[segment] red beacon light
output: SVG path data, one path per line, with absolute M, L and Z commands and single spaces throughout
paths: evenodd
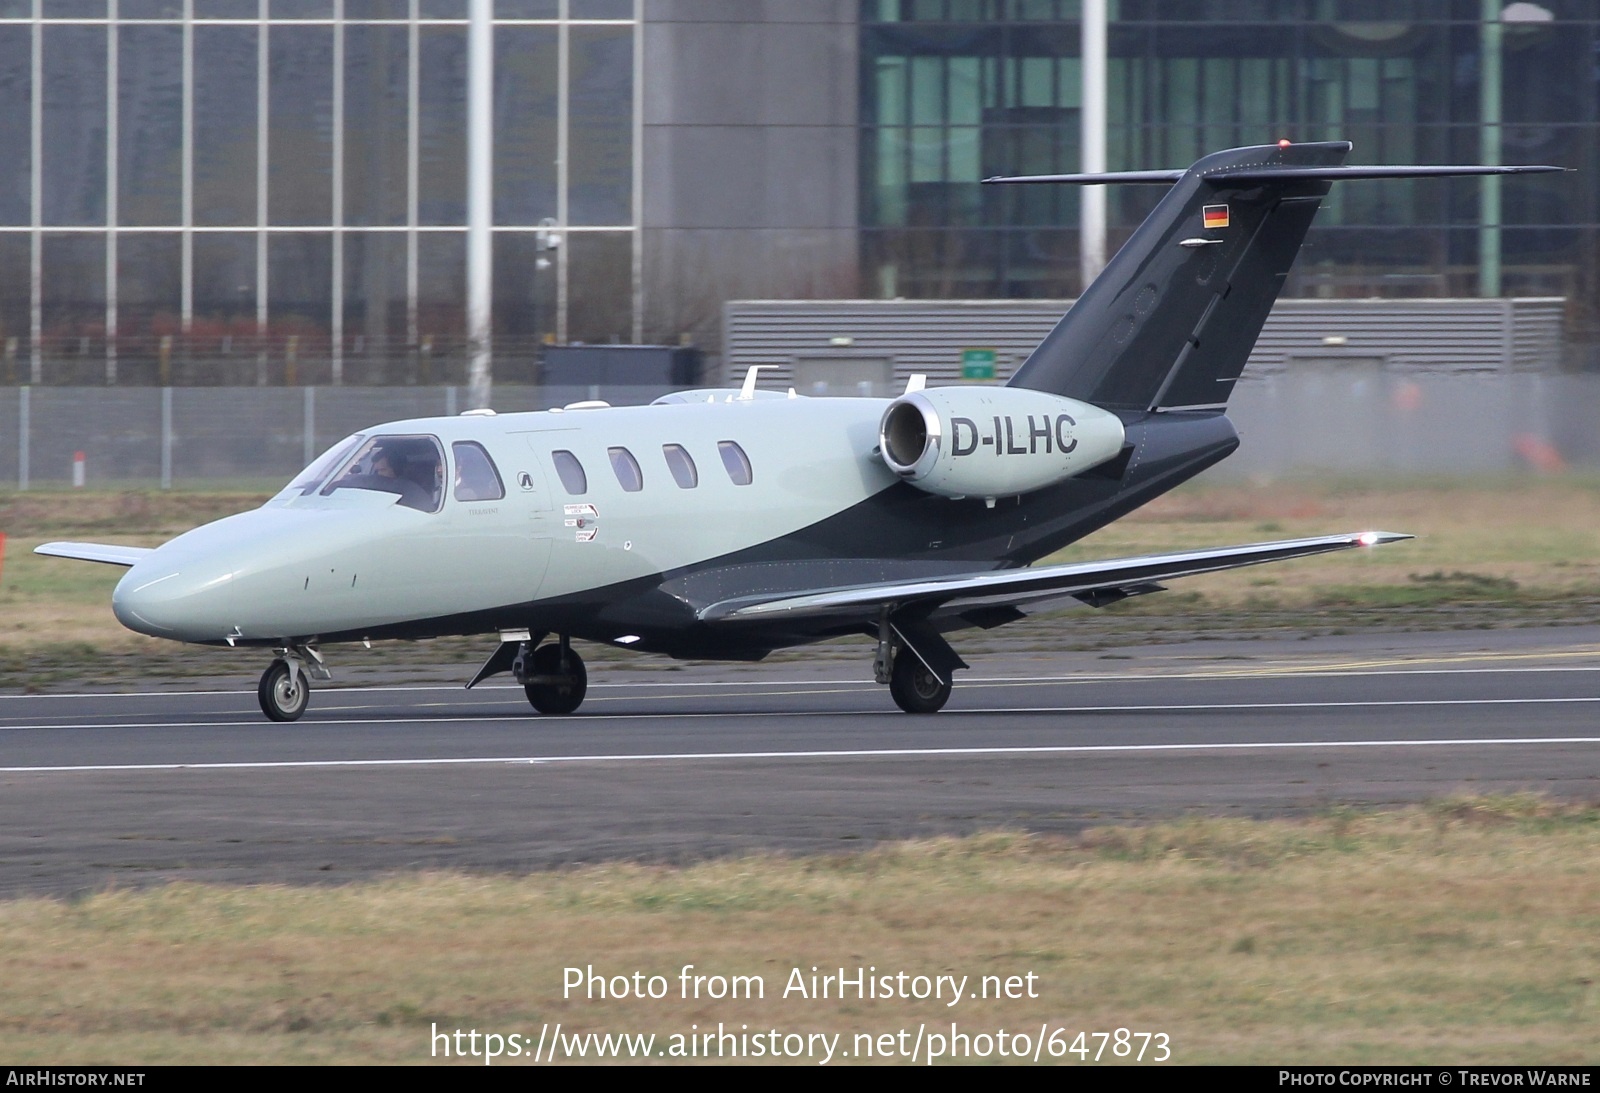
M 1292 142 L 1286 138 L 1282 138 L 1277 141 L 1277 146 L 1281 149 L 1286 149 L 1290 147 Z

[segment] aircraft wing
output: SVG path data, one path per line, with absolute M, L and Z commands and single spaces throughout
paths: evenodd
M 1131 557 L 1111 560 L 952 575 L 938 578 L 835 588 L 779 597 L 744 596 L 714 603 L 698 612 L 704 622 L 725 622 L 858 614 L 865 608 L 923 606 L 932 610 L 1020 604 L 1070 595 L 1096 605 L 1161 588 L 1157 582 L 1173 578 L 1409 539 L 1409 534 L 1370 531 L 1365 532 Z
M 133 566 L 154 548 L 63 541 L 44 543 L 34 549 L 34 553 L 44 555 L 124 566 Z

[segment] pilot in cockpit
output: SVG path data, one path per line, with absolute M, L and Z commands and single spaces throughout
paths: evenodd
M 371 454 L 368 474 L 349 474 L 337 485 L 386 491 L 398 494 L 402 505 L 424 511 L 432 511 L 437 508 L 437 455 L 424 446 L 419 446 L 413 454 L 404 443 L 392 443 L 375 445 Z

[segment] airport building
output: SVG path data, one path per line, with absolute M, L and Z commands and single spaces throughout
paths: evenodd
M 541 343 L 694 341 L 716 350 L 728 299 L 1062 299 L 1080 291 L 1080 189 L 981 187 L 988 174 L 1078 171 L 1083 161 L 1083 8 L 1068 0 L 0 0 L 0 383 L 428 383 L 463 377 L 476 292 L 488 303 L 496 377 L 527 380 Z M 1503 181 L 1407 179 L 1336 186 L 1286 291 L 1312 298 L 1528 296 L 1565 298 L 1569 340 L 1594 327 L 1600 240 L 1600 4 L 1574 0 L 1106 0 L 1106 168 L 1182 167 L 1208 150 L 1281 138 L 1354 140 L 1354 163 L 1540 162 L 1572 166 L 1578 173 Z M 1104 231 L 1113 249 L 1160 196 L 1148 186 L 1110 188 Z M 492 143 L 492 201 L 477 215 L 469 198 L 469 134 L 476 116 Z M 474 9 L 484 14 L 493 72 L 482 97 L 469 94 Z M 475 281 L 468 242 L 475 223 L 492 234 L 492 258 Z

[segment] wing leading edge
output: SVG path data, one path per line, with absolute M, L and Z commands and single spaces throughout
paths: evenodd
M 131 567 L 151 552 L 152 548 L 63 541 L 42 544 L 33 550 L 36 554 Z
M 891 607 L 897 610 L 914 606 L 933 609 L 1020 604 L 1070 595 L 1100 603 L 1156 589 L 1157 581 L 1348 549 L 1378 545 L 1412 538 L 1409 534 L 1372 531 L 1151 555 L 1065 565 L 985 572 L 932 579 L 835 588 L 777 598 L 749 596 L 715 602 L 698 612 L 704 622 L 730 622 L 856 614 L 867 608 Z

